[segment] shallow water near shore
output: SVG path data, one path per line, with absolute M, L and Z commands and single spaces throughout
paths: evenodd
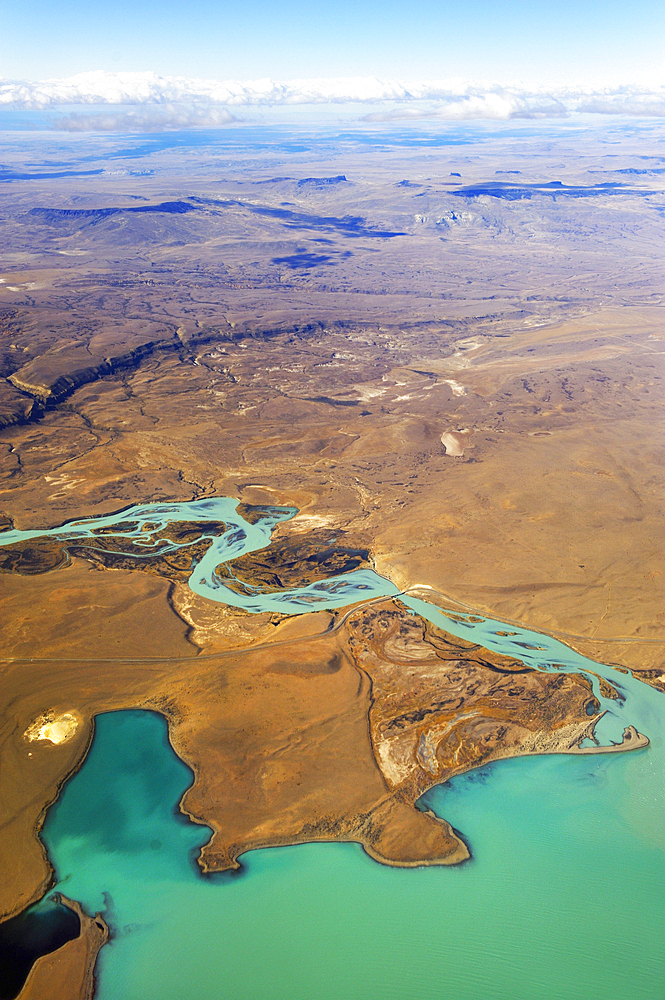
M 502 761 L 461 776 L 428 792 L 419 803 L 449 820 L 470 846 L 473 860 L 453 868 L 392 869 L 375 863 L 356 844 L 317 844 L 261 850 L 243 855 L 241 873 L 202 877 L 194 860 L 211 831 L 188 821 L 176 807 L 194 776 L 169 745 L 165 719 L 156 713 L 137 710 L 100 714 L 90 754 L 48 814 L 42 836 L 56 871 L 58 890 L 81 902 L 88 912 L 102 911 L 113 931 L 98 960 L 98 996 L 103 1000 L 181 1000 L 183 995 L 234 1000 L 385 1000 L 417 996 L 434 1000 L 615 1000 L 662 1000 L 662 928 L 665 915 L 665 702 L 663 695 L 642 683 L 589 660 L 551 637 L 475 615 L 448 615 L 429 602 L 403 596 L 404 604 L 445 630 L 546 670 L 579 670 L 588 674 L 605 714 L 596 729 L 601 742 L 620 741 L 623 728 L 631 723 L 652 740 L 648 749 L 600 756 L 547 755 Z M 293 508 L 278 508 L 252 526 L 235 513 L 235 501 L 220 498 L 183 504 L 142 505 L 104 519 L 81 521 L 52 530 L 66 536 L 135 520 L 127 538 L 170 520 L 224 520 L 225 525 L 190 578 L 191 587 L 220 602 L 229 595 L 213 571 L 220 561 L 269 543 L 271 527 L 296 513 Z M 301 612 L 397 593 L 396 587 L 369 570 L 295 591 L 250 595 L 246 609 Z M 592 671 L 608 678 L 620 691 L 620 700 L 603 700 Z
M 445 816 L 468 838 L 473 861 L 455 868 L 394 869 L 378 865 L 354 844 L 318 844 L 262 850 L 243 855 L 241 873 L 201 877 L 191 856 L 209 835 L 173 810 L 193 776 L 168 745 L 165 720 L 155 713 L 138 710 L 101 714 L 89 757 L 50 812 L 42 835 L 56 868 L 59 889 L 80 901 L 90 913 L 102 908 L 114 937 L 101 952 L 98 967 L 100 1000 L 179 1000 L 183 996 L 267 1000 L 337 1000 L 341 997 L 368 1000 L 414 996 L 440 998 L 443 982 L 447 1000 L 614 1000 L 657 1000 L 662 990 L 661 928 L 665 909 L 665 853 L 658 843 L 660 827 L 632 821 L 642 803 L 634 797 L 663 779 L 663 738 L 645 752 L 607 757 L 550 756 L 510 760 L 475 771 L 429 792 L 422 804 Z

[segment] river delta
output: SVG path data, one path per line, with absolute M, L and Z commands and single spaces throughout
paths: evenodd
M 663 206 L 656 125 L 605 125 L 358 126 L 345 132 L 242 129 L 149 137 L 90 136 L 84 163 L 76 140 L 53 133 L 7 134 L 6 236 L 0 279 L 2 337 L 0 535 L 3 806 L 0 961 L 9 972 L 3 1000 L 175 1000 L 183 995 L 325 1000 L 447 995 L 453 1000 L 656 1000 L 663 973 L 659 936 L 665 899 L 662 428 L 663 287 L 656 226 Z M 520 181 L 495 179 L 519 164 Z

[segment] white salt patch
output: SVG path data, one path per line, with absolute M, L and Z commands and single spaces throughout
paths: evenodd
M 317 528 L 334 527 L 335 523 L 334 519 L 323 515 L 309 514 L 298 514 L 289 522 L 290 530 L 301 531 Z
M 358 393 L 360 401 L 366 402 L 374 398 L 386 395 L 387 389 L 375 388 L 364 386 L 356 386 L 355 388 Z
M 55 745 L 59 745 L 67 741 L 75 734 L 81 721 L 79 716 L 73 712 L 69 712 L 56 715 L 53 710 L 49 710 L 37 718 L 24 733 L 24 737 L 30 741 L 49 741 Z
M 453 457 L 462 457 L 464 454 L 464 450 L 466 443 L 466 437 L 472 432 L 468 429 L 464 429 L 459 431 L 454 431 L 444 432 L 441 436 L 441 442 L 445 449 L 447 455 Z

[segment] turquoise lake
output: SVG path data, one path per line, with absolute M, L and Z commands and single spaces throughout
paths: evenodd
M 467 1000 L 655 1000 L 663 996 L 662 931 L 665 908 L 665 854 L 662 833 L 663 744 L 648 751 L 616 756 L 520 758 L 482 769 L 429 792 L 425 802 L 466 834 L 474 860 L 457 868 L 392 869 L 375 864 L 356 844 L 320 844 L 255 851 L 242 857 L 242 873 L 202 878 L 192 857 L 208 834 L 175 812 L 176 804 L 193 776 L 169 748 L 163 717 L 149 712 L 127 711 L 100 715 L 91 754 L 49 814 L 43 835 L 62 890 L 92 912 L 103 910 L 115 937 L 101 952 L 98 966 L 100 999 L 111 1000 L 179 1000 L 184 996 L 265 1000 L 382 1000 L 415 996 Z
M 594 670 L 620 688 L 621 702 L 600 701 L 608 711 L 597 729 L 602 742 L 620 740 L 623 727 L 632 723 L 652 740 L 647 750 L 598 756 L 542 756 L 503 761 L 469 773 L 430 791 L 420 803 L 448 819 L 471 847 L 472 861 L 453 868 L 393 869 L 376 864 L 355 844 L 318 844 L 262 850 L 243 855 L 241 873 L 202 877 L 194 860 L 210 832 L 181 816 L 176 806 L 194 776 L 171 750 L 163 717 L 148 711 L 126 711 L 99 715 L 90 754 L 48 814 L 43 835 L 62 892 L 106 916 L 114 935 L 97 962 L 100 1000 L 219 1000 L 384 1000 L 415 997 L 448 1000 L 661 1000 L 665 995 L 662 935 L 665 913 L 665 702 L 663 695 L 640 682 L 588 660 L 550 637 L 476 616 L 449 617 L 427 602 L 404 597 L 405 604 L 449 631 L 520 658 L 539 669 Z M 296 512 L 288 508 L 255 525 L 246 525 L 224 500 L 226 537 L 214 543 L 217 566 L 221 550 L 245 551 L 267 544 L 273 525 Z M 366 570 L 360 579 L 328 581 L 329 591 L 314 590 L 315 607 L 336 606 L 397 589 Z M 183 520 L 202 519 L 200 502 L 136 507 L 132 519 L 145 515 L 151 524 L 178 511 Z M 282 598 L 281 609 L 310 610 L 311 590 L 252 596 L 253 605 Z M 189 585 L 209 587 L 212 599 L 225 599 L 210 567 L 198 564 Z M 90 530 L 90 520 L 53 531 Z M 128 521 L 129 510 L 110 518 Z

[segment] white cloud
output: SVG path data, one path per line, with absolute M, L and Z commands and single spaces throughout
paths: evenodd
M 93 114 L 79 113 L 74 112 L 56 120 L 53 125 L 57 129 L 73 132 L 139 132 L 152 133 L 177 129 L 202 128 L 214 128 L 236 120 L 234 116 L 224 108 L 212 107 L 191 107 L 180 105 L 165 105 L 157 108 L 149 106 L 141 110 L 114 114 L 113 112 Z
M 512 92 L 490 92 L 479 94 L 449 95 L 445 98 L 439 100 L 427 109 L 415 109 L 403 104 L 384 111 L 369 113 L 362 119 L 369 122 L 380 121 L 412 120 L 423 118 L 441 118 L 447 120 L 489 119 L 500 120 L 527 118 L 566 117 L 569 112 L 563 103 L 551 95 L 523 95 Z
M 578 112 L 590 113 L 665 116 L 665 85 L 648 88 L 637 86 L 535 90 L 518 86 L 483 85 L 461 80 L 409 84 L 372 77 L 296 80 L 278 82 L 268 79 L 249 81 L 223 81 L 164 77 L 152 72 L 132 73 L 111 73 L 100 71 L 79 74 L 66 79 L 39 81 L 0 81 L 0 106 L 22 108 L 52 108 L 64 105 L 168 105 L 170 115 L 177 104 L 233 107 L 252 106 L 349 103 L 369 104 L 388 103 L 391 107 L 372 115 L 369 120 L 392 120 L 434 116 L 447 119 L 487 118 L 492 119 L 559 117 Z M 412 107 L 415 101 L 431 104 L 426 110 Z M 74 117 L 70 115 L 68 128 L 77 128 Z
M 579 102 L 576 110 L 582 113 L 588 113 L 650 117 L 665 117 L 665 92 L 640 94 L 621 93 L 602 95 L 591 95 Z

